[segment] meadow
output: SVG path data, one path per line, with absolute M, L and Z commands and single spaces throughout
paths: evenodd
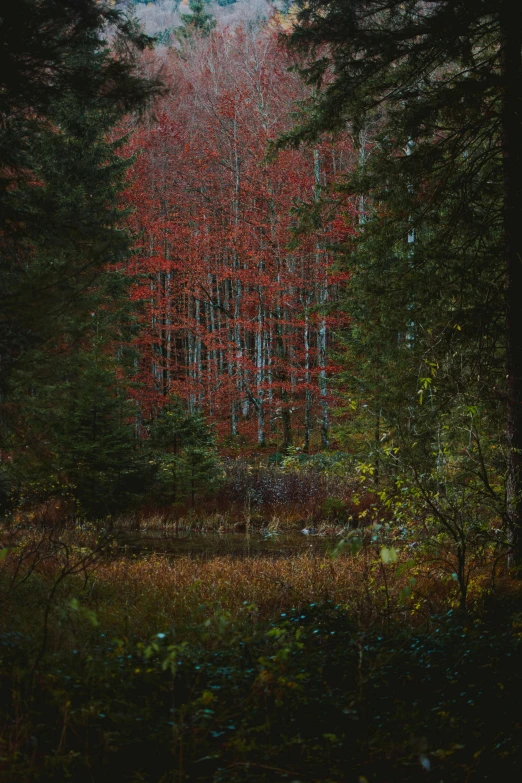
M 520 653 L 522 635 L 521 584 L 509 577 L 502 562 L 481 558 L 471 565 L 466 604 L 463 608 L 457 582 L 440 559 L 387 540 L 371 526 L 355 535 L 333 538 L 326 552 L 298 552 L 282 557 L 258 554 L 254 557 L 179 555 L 129 552 L 119 534 L 105 532 L 94 525 L 77 528 L 56 525 L 49 529 L 4 529 L 0 579 L 2 627 L 10 629 L 0 635 L 2 713 L 0 779 L 8 781 L 162 781 L 363 781 L 471 780 L 516 780 L 522 756 Z

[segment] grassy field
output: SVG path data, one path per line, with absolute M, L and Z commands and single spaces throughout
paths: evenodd
M 7 781 L 155 781 L 323 781 L 342 782 L 516 780 L 521 767 L 521 584 L 508 578 L 500 562 L 492 579 L 493 563 L 477 563 L 471 570 L 466 610 L 462 610 L 457 584 L 441 561 L 418 554 L 414 560 L 398 548 L 385 558 L 381 546 L 365 545 L 355 554 L 347 550 L 325 555 L 299 554 L 284 558 L 124 556 L 118 547 L 90 532 L 60 531 L 34 533 L 6 532 L 1 566 L 1 687 L 0 778 Z

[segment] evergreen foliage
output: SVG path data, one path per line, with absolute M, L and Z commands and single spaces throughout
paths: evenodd
M 46 342 L 59 320 L 82 306 L 82 297 L 107 263 L 121 261 L 128 252 L 128 239 L 120 226 L 122 215 L 116 201 L 123 184 L 126 165 L 117 155 L 117 143 L 108 141 L 108 136 L 126 112 L 141 107 L 158 88 L 157 82 L 138 76 L 133 51 L 142 49 L 149 42 L 118 12 L 92 0 L 24 0 L 7 5 L 0 24 L 0 38 L 3 61 L 0 111 L 4 119 L 0 133 L 0 159 L 2 178 L 0 197 L 0 225 L 2 230 L 0 278 L 4 294 L 0 324 L 0 351 L 2 358 L 2 385 L 8 385 L 10 369 L 33 347 Z M 112 50 L 103 38 L 110 23 L 114 37 Z
M 7 475 L 10 480 L 11 503 L 29 507 L 48 497 L 67 499 L 70 512 L 95 518 L 102 518 L 127 508 L 147 490 L 152 471 L 135 435 L 135 407 L 130 398 L 128 387 L 115 360 L 108 355 L 106 342 L 101 336 L 89 335 L 82 348 L 62 356 L 60 364 L 61 371 L 33 385 L 33 390 L 28 399 L 24 399 L 22 386 L 16 399 L 25 415 L 21 432 L 11 432 L 7 445 L 14 455 L 8 466 Z
M 297 127 L 281 143 L 296 144 L 350 127 L 360 161 L 355 173 L 344 179 L 339 161 L 354 159 L 352 143 L 316 144 L 311 156 L 290 153 L 274 179 L 261 161 L 263 143 L 277 133 L 296 87 L 270 110 L 288 61 L 270 63 L 273 29 L 258 44 L 244 28 L 202 41 L 215 25 L 202 0 L 192 0 L 180 34 L 182 54 L 170 52 L 177 91 L 171 115 L 164 105 L 134 148 L 148 148 L 148 160 L 126 192 L 146 204 L 136 256 L 121 197 L 127 178 L 123 125 L 161 89 L 156 79 L 143 76 L 138 54 L 149 42 L 110 0 L 12 0 L 0 16 L 0 511 L 14 511 L 0 525 L 0 778 L 19 782 L 258 781 L 450 781 L 515 780 L 522 761 L 522 724 L 513 720 L 521 700 L 522 586 L 501 564 L 509 547 L 515 566 L 522 560 L 522 9 L 505 0 L 300 0 L 300 19 L 289 40 L 313 59 L 302 71 L 316 90 Z M 211 515 L 188 514 L 187 529 L 244 532 L 241 562 L 208 538 L 202 551 L 189 537 L 168 539 L 162 522 L 217 489 L 223 474 L 212 430 L 199 410 L 210 400 L 211 415 L 231 413 L 230 455 L 248 442 L 236 426 L 258 418 L 258 459 L 231 460 Z M 347 451 L 328 436 L 326 384 L 337 367 L 325 359 L 333 323 L 346 325 L 339 387 L 347 400 L 339 430 Z M 324 452 L 309 454 L 312 380 L 318 379 Z M 299 209 L 308 248 L 301 259 L 287 240 Z M 282 417 L 285 448 L 267 457 L 264 407 L 268 433 Z M 291 413 L 304 411 L 306 453 L 291 444 Z M 146 500 L 166 515 L 112 518 Z M 347 279 L 346 318 L 330 315 L 336 293 Z M 329 236 L 344 268 L 331 274 Z M 281 535 L 299 523 L 306 537 Z M 161 543 L 148 533 L 162 527 Z
M 117 203 L 125 181 L 128 163 L 118 154 L 122 141 L 115 129 L 127 113 L 139 110 L 160 90 L 159 81 L 139 75 L 136 55 L 150 43 L 120 11 L 94 0 L 25 0 L 7 5 L 0 21 L 0 37 L 3 65 L 0 104 L 3 120 L 0 135 L 0 169 L 2 177 L 0 192 L 0 283 L 3 293 L 0 320 L 0 431 L 5 477 L 20 456 L 31 452 L 34 463 L 59 449 L 63 457 L 72 444 L 59 444 L 59 429 L 50 433 L 49 423 L 58 420 L 52 404 L 70 408 L 64 394 L 70 386 L 71 361 L 77 365 L 72 376 L 85 379 L 91 351 L 100 352 L 100 334 L 93 343 L 92 318 L 103 309 L 118 310 L 117 299 L 125 295 L 122 277 L 113 271 L 130 253 L 130 239 L 124 227 L 125 214 Z M 39 434 L 32 418 L 45 400 L 50 409 L 47 424 Z M 58 465 L 41 465 L 41 471 L 55 477 L 65 465 L 61 458 Z M 110 339 L 122 337 L 117 327 Z M 109 351 L 109 337 L 105 331 L 103 338 Z M 50 390 L 59 390 L 53 400 Z
M 176 30 L 178 37 L 182 40 L 190 40 L 196 35 L 201 35 L 206 36 L 213 30 L 216 25 L 216 20 L 212 15 L 205 10 L 206 4 L 206 0 L 189 0 L 190 14 L 181 14 L 182 26 Z
M 188 499 L 194 505 L 196 495 L 201 496 L 207 495 L 216 485 L 219 474 L 219 466 L 213 436 L 209 427 L 199 413 L 188 413 L 181 400 L 175 398 L 171 403 L 165 406 L 150 428 L 150 444 L 151 460 L 156 469 L 156 479 L 158 486 L 155 491 L 159 490 L 163 500 L 175 504 Z
M 476 480 L 475 511 L 486 502 L 494 517 L 504 516 L 515 559 L 522 559 L 522 456 L 522 267 L 520 263 L 522 192 L 520 185 L 522 125 L 520 12 L 504 1 L 438 0 L 432 3 L 392 0 L 314 0 L 300 6 L 297 26 L 289 37 L 289 44 L 310 56 L 301 73 L 318 91 L 302 115 L 302 123 L 283 140 L 293 145 L 350 126 L 359 145 L 359 171 L 345 186 L 344 196 L 356 200 L 362 212 L 360 237 L 344 249 L 351 275 L 347 305 L 352 324 L 347 340 L 346 392 L 353 412 L 371 426 L 370 446 L 374 475 L 379 476 L 378 460 L 388 456 L 392 475 L 406 467 L 440 512 L 442 492 L 459 485 L 459 494 Z M 498 459 L 506 442 L 507 468 Z M 458 454 L 459 469 L 452 463 Z

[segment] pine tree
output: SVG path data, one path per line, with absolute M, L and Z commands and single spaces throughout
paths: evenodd
M 7 477 L 11 504 L 30 506 L 51 497 L 68 498 L 70 508 L 78 514 L 94 518 L 102 518 L 125 510 L 146 492 L 151 476 L 151 468 L 135 434 L 136 408 L 116 360 L 108 354 L 106 339 L 96 328 L 94 334 L 84 337 L 80 346 L 54 363 L 53 372 L 32 385 L 32 394 L 27 397 L 21 384 L 14 399 L 20 409 L 22 426 L 19 432 L 12 428 L 6 444 L 13 456 L 3 474 Z M 100 314 L 96 314 L 94 321 L 100 320 Z
M 145 494 L 151 477 L 151 469 L 135 435 L 135 420 L 136 410 L 115 360 L 108 355 L 103 341 L 95 339 L 88 351 L 82 351 L 68 363 L 68 374 L 62 394 L 63 406 L 53 431 L 58 471 L 66 479 L 68 491 L 78 500 L 80 511 L 97 518 L 123 511 Z
M 3 3 L 0 25 L 0 115 L 2 119 L 0 130 L 0 225 L 3 231 L 17 227 L 21 218 L 12 200 L 18 184 L 32 182 L 29 154 L 34 136 L 52 121 L 52 106 L 66 96 L 76 96 L 79 102 L 97 100 L 105 109 L 118 112 L 133 111 L 144 105 L 159 88 L 158 79 L 144 77 L 137 70 L 137 55 L 153 41 L 140 32 L 134 21 L 108 3 L 95 0 L 18 0 L 12 3 Z M 111 35 L 111 50 L 106 40 Z
M 54 433 L 47 427 L 39 445 L 36 424 L 49 389 L 59 388 L 61 404 L 66 405 L 62 393 L 68 386 L 65 358 L 73 352 L 89 352 L 92 347 L 92 313 L 114 305 L 101 302 L 108 285 L 118 286 L 119 273 L 107 271 L 122 265 L 130 251 L 130 238 L 124 228 L 125 214 L 117 203 L 126 178 L 127 163 L 121 157 L 115 128 L 127 113 L 139 110 L 160 88 L 157 80 L 144 78 L 138 74 L 136 54 L 149 42 L 119 11 L 94 0 L 22 0 L 3 9 L 0 21 L 0 47 L 4 65 L 0 103 L 3 121 L 0 131 L 0 164 L 3 177 L 0 190 L 0 283 L 3 293 L 0 317 L 0 430 L 3 463 L 12 466 L 18 456 L 32 450 L 35 462 L 41 464 L 58 449 L 59 426 Z M 111 49 L 105 37 L 111 32 Z
M 439 388 L 434 405 L 440 411 L 429 426 L 438 430 L 444 416 L 464 405 L 481 404 L 492 411 L 490 430 L 495 429 L 495 417 L 505 407 L 504 422 L 507 455 L 505 516 L 515 562 L 522 562 L 522 264 L 522 112 L 522 8 L 505 0 L 438 0 L 432 4 L 414 0 L 314 0 L 301 5 L 298 23 L 288 42 L 312 57 L 301 72 L 319 90 L 301 125 L 284 140 L 293 144 L 350 125 L 355 135 L 369 121 L 377 128 L 372 155 L 350 188 L 351 194 L 369 196 L 373 204 L 357 244 L 349 307 L 356 320 L 350 336 L 356 369 L 363 354 L 384 357 L 387 373 L 382 385 L 391 393 L 377 394 L 384 408 L 407 411 L 400 425 L 403 431 L 417 427 L 421 415 L 413 400 Z M 488 481 L 484 473 L 484 492 L 489 494 Z
M 215 18 L 205 10 L 206 0 L 189 0 L 190 14 L 181 14 L 182 26 L 176 30 L 179 40 L 190 40 L 196 35 L 201 35 L 206 36 L 215 28 L 216 24 Z
M 3 293 L 0 320 L 0 360 L 2 393 L 7 394 L 11 368 L 27 358 L 28 350 L 45 342 L 60 319 L 76 310 L 83 295 L 107 262 L 123 258 L 128 249 L 128 239 L 118 226 L 121 218 L 115 199 L 124 177 L 124 165 L 105 138 L 127 110 L 138 109 L 158 88 L 158 84 L 137 75 L 133 50 L 148 43 L 119 13 L 91 0 L 26 0 L 7 5 L 0 22 L 0 47 L 4 62 L 0 106 L 3 122 L 0 131 L 0 164 L 3 177 L 0 192 L 0 282 Z M 111 52 L 102 37 L 109 23 L 115 26 L 114 48 Z
M 202 416 L 198 413 L 188 414 L 181 400 L 176 399 L 166 405 L 150 427 L 150 442 L 151 460 L 156 468 L 156 479 L 161 489 L 161 496 L 164 501 L 175 504 L 189 499 L 193 507 L 197 496 L 209 495 L 216 483 L 219 472 L 217 454 L 212 433 Z
M 0 282 L 3 293 L 0 326 L 1 384 L 5 395 L 12 366 L 18 363 L 31 347 L 41 345 L 64 313 L 73 311 L 100 269 L 110 260 L 121 259 L 128 250 L 128 240 L 120 228 L 121 215 L 116 206 L 116 195 L 122 186 L 125 166 L 105 139 L 127 111 L 138 110 L 159 88 L 157 81 L 141 77 L 136 70 L 136 53 L 149 43 L 120 12 L 94 0 L 23 0 L 5 5 L 0 22 L 1 77 L 0 110 L 3 120 L 0 130 L 0 230 Z M 111 50 L 103 36 L 109 34 L 109 24 L 113 38 Z

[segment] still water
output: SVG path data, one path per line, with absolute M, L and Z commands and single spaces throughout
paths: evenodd
M 278 558 L 308 553 L 316 555 L 322 555 L 332 551 L 339 539 L 335 537 L 312 535 L 306 535 L 296 532 L 267 535 L 256 533 L 247 534 L 243 533 L 168 534 L 149 532 L 133 535 L 127 535 L 120 540 L 120 545 L 123 551 L 129 554 L 167 554 L 173 557 L 190 556 L 197 558 L 208 559 L 218 556 L 230 555 L 236 557 L 247 558 L 260 556 Z

